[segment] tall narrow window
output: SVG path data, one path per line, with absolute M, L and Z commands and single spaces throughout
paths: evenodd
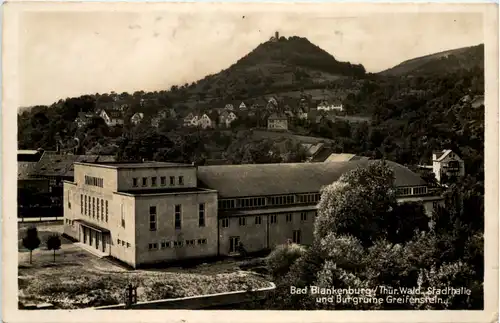
M 142 186 L 147 186 L 147 177 L 143 177 L 142 180 Z
M 246 224 L 246 218 L 244 217 L 240 217 L 239 220 L 239 225 L 241 226 L 245 226 Z
M 151 180 L 151 185 L 155 187 L 156 185 L 157 187 L 157 177 L 152 177 Z
M 133 187 L 137 187 L 138 185 L 138 178 L 133 178 Z
M 95 197 L 92 197 L 92 217 L 95 218 Z
M 104 205 L 104 201 L 105 200 L 101 199 L 101 218 L 104 222 L 105 216 L 104 218 L 105 212 Z
M 100 200 L 98 197 L 96 203 L 97 205 L 97 209 L 96 207 L 97 211 L 97 219 L 100 220 Z
M 180 185 L 184 185 L 184 181 L 183 176 L 179 176 L 178 180 L 178 184 Z
M 149 211 L 149 227 L 150 231 L 156 231 L 157 227 L 156 218 L 156 206 L 150 206 Z
M 169 181 L 170 179 L 170 184 L 171 186 L 175 185 L 175 177 L 174 176 L 170 176 Z
M 165 176 L 161 176 L 160 178 L 160 182 L 161 186 L 165 186 L 166 184 L 166 178 Z
M 175 219 L 174 223 L 175 225 L 175 229 L 181 229 L 181 205 L 175 205 L 175 213 L 174 215 Z
M 87 195 L 85 195 L 84 198 L 84 214 L 87 215 L 87 207 L 88 203 L 87 199 Z
M 301 212 L 301 221 L 307 221 L 307 213 L 305 212 Z
M 124 229 L 125 227 L 125 223 L 124 208 L 123 203 L 121 206 L 121 224 Z
M 105 221 L 108 222 L 108 214 L 109 216 L 108 209 L 108 202 L 106 199 L 105 204 Z
M 225 228 L 229 227 L 229 218 L 226 218 L 222 219 L 222 227 Z
M 82 216 L 84 212 L 83 199 L 83 194 L 81 194 L 80 197 L 81 211 Z
M 290 213 L 286 214 L 286 222 L 292 222 L 292 215 L 293 214 Z
M 293 233 L 293 238 L 292 236 L 293 240 L 292 238 L 293 243 L 300 244 L 301 242 L 301 231 L 299 230 L 294 230 Z
M 200 205 L 199 203 L 199 227 L 204 227 L 205 225 L 205 204 L 201 203 Z
M 277 217 L 276 215 L 272 215 L 271 214 L 270 219 L 271 224 L 273 224 L 277 223 Z
M 260 225 L 262 222 L 262 217 L 260 216 L 256 216 L 255 219 L 255 223 L 256 225 Z

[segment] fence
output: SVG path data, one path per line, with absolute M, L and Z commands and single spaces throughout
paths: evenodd
M 262 288 L 251 291 L 239 291 L 197 296 L 161 300 L 146 302 L 139 302 L 131 305 L 131 309 L 184 309 L 188 310 L 203 309 L 207 309 L 222 306 L 226 306 L 234 304 L 239 304 L 263 299 L 267 297 L 269 293 L 273 291 L 276 287 L 274 283 L 270 283 L 269 287 Z M 118 304 L 116 305 L 112 305 L 93 308 L 98 310 L 119 309 L 125 309 L 125 304 Z

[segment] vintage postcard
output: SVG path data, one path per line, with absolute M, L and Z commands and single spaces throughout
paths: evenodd
M 224 322 L 494 322 L 498 315 L 498 4 L 211 3 L 79 3 L 14 1 L 4 3 L 3 38 L 2 164 L 3 246 L 2 310 L 4 322 L 143 322 L 147 321 Z

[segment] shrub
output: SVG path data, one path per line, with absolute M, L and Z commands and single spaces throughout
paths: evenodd
M 284 245 L 280 245 L 275 248 L 267 258 L 267 265 L 270 272 L 273 277 L 277 278 L 287 274 L 290 268 L 297 259 L 304 255 L 305 251 L 304 247 L 297 244 L 286 244 Z

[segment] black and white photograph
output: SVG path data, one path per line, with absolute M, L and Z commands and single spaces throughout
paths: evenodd
M 348 311 L 408 311 L 403 320 L 417 320 L 419 313 L 455 313 L 455 323 L 475 310 L 479 321 L 494 321 L 498 301 L 498 4 L 455 5 L 411 4 L 316 4 L 78 3 L 11 3 L 4 5 L 4 26 L 13 27 L 8 36 L 4 29 L 4 61 L 3 155 L 3 173 L 4 213 L 3 236 L 3 258 L 13 267 L 4 274 L 3 297 L 19 312 L 41 320 L 43 315 L 71 310 L 73 322 L 86 318 L 77 313 L 106 314 L 116 322 L 109 310 L 130 310 L 119 317 L 143 311 L 164 319 L 174 310 L 212 313 L 211 320 L 220 321 L 230 312 L 263 323 L 262 313 L 315 313 L 332 310 L 328 320 Z M 378 319 L 373 312 L 366 319 Z

